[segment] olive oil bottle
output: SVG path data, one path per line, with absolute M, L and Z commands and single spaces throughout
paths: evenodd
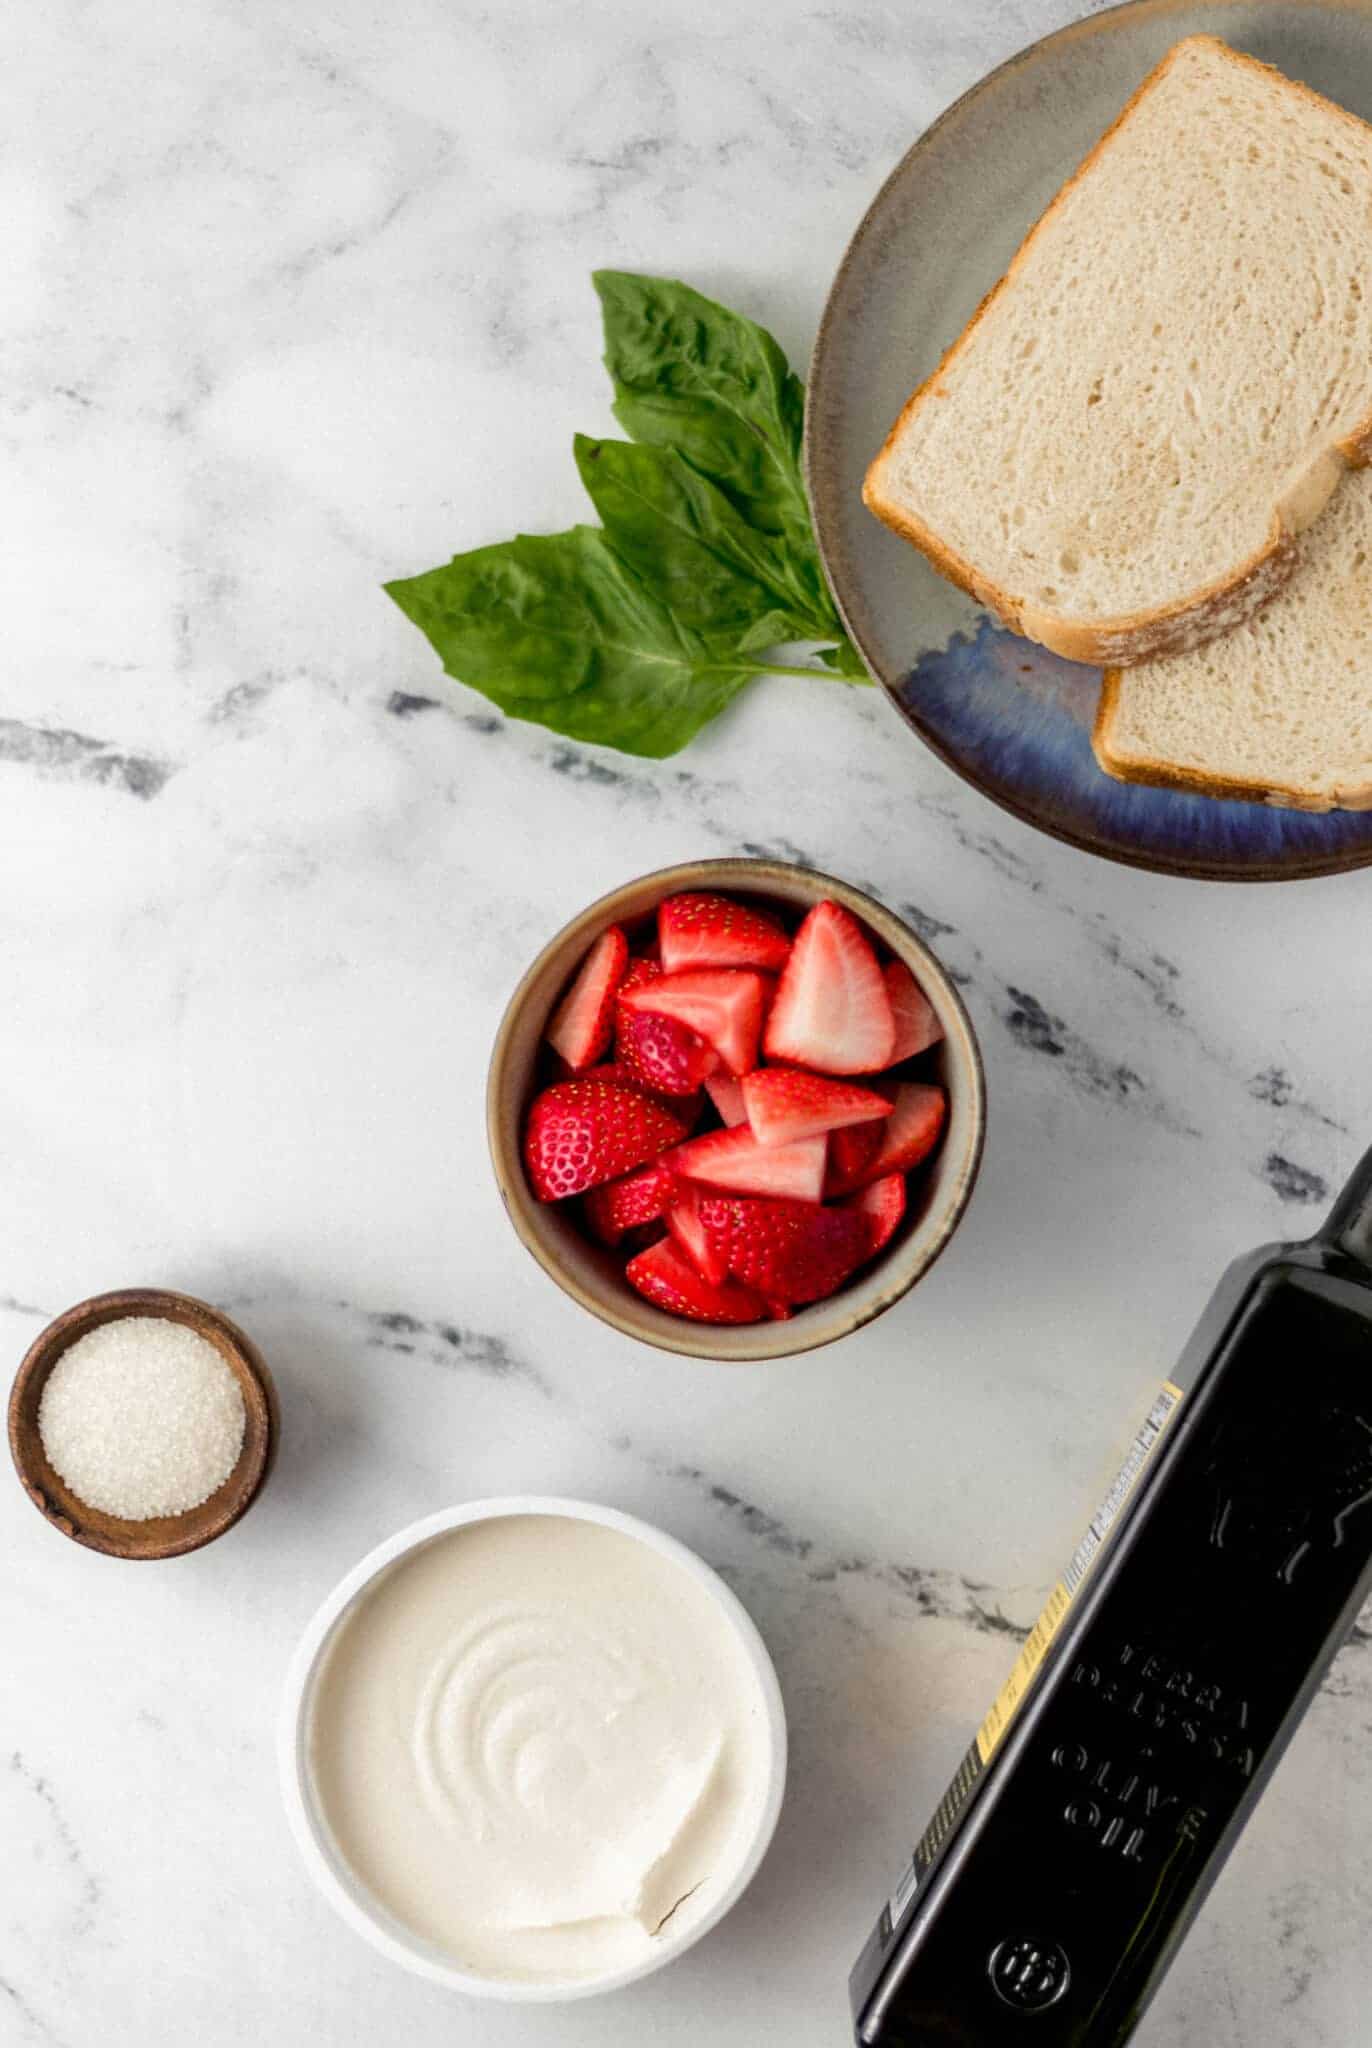
M 1128 2040 L 1372 1585 L 1372 1152 L 1368 1153 L 1313 1240 L 1258 1251 L 1229 1269 L 937 1810 L 854 1970 L 851 1983 L 857 2040 L 869 2048 L 955 2043 L 995 2048 L 1111 2048 Z

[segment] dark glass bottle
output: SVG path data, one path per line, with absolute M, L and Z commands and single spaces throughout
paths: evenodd
M 1313 1240 L 1252 1253 L 1226 1273 L 1184 1355 L 948 1792 L 855 1968 L 851 1985 L 858 2042 L 877 2048 L 953 2043 L 993 2048 L 1112 2048 L 1128 2039 L 1372 1585 L 1372 1152 L 1368 1153 Z

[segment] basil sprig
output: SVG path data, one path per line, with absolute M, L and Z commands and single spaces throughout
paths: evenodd
M 678 751 L 757 674 L 867 676 L 840 624 L 819 561 L 800 470 L 804 390 L 772 335 L 679 282 L 604 270 L 596 274 L 616 416 L 632 440 L 575 439 L 575 460 L 602 526 L 514 539 L 461 554 L 444 566 L 385 585 L 388 593 L 431 642 L 449 675 L 477 689 L 510 716 L 533 721 L 572 738 L 658 758 Z M 765 661 L 766 651 L 791 641 L 821 642 L 820 669 Z

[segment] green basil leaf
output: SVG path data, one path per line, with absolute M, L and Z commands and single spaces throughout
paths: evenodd
M 603 311 L 606 365 L 615 387 L 615 413 L 633 440 L 677 449 L 697 470 L 724 489 L 754 526 L 776 535 L 809 521 L 799 471 L 804 391 L 775 339 L 759 326 L 676 281 L 602 269 L 592 276 Z
M 774 612 L 763 616 L 746 632 L 738 643 L 738 653 L 756 654 L 777 646 L 780 642 L 800 637 L 813 638 L 812 632 L 802 636 L 796 633 L 793 620 L 787 614 Z M 815 656 L 824 669 L 852 682 L 868 683 L 871 678 L 857 651 L 845 636 L 835 645 L 815 649 Z
M 610 546 L 644 581 L 649 579 L 680 622 L 701 634 L 744 649 L 771 647 L 780 641 L 824 637 L 827 626 L 804 611 L 805 592 L 794 588 L 786 548 L 777 538 L 751 527 L 719 488 L 692 468 L 675 450 L 578 436 L 573 444 L 579 472 L 603 524 Z M 763 618 L 774 622 L 764 638 L 754 630 Z
M 819 655 L 825 669 L 859 681 L 865 674 L 842 630 L 819 563 L 800 466 L 804 390 L 770 333 L 679 283 L 603 271 L 595 279 L 604 310 L 607 364 L 615 381 L 616 411 L 636 444 L 577 439 L 577 464 L 604 524 L 477 549 L 438 569 L 385 586 L 396 603 L 428 637 L 451 675 L 477 689 L 512 717 L 534 721 L 570 737 L 656 758 L 678 750 L 758 672 L 811 676 L 818 671 L 761 660 L 765 650 L 791 640 L 837 642 Z
M 841 632 L 816 548 L 801 468 L 805 389 L 770 332 L 677 281 L 613 271 L 598 271 L 592 278 L 602 303 L 606 365 L 615 388 L 615 414 L 634 441 L 675 449 L 694 469 L 721 488 L 752 527 L 781 539 L 799 612 L 815 622 L 810 631 L 823 639 Z
M 858 651 L 845 636 L 834 646 L 819 651 L 818 659 L 827 667 L 847 679 L 867 684 L 872 679 Z
M 760 653 L 783 642 L 801 638 L 813 638 L 812 631 L 798 632 L 790 614 L 780 610 L 766 612 L 745 632 L 737 644 L 739 653 Z
M 668 603 L 610 548 L 599 530 L 580 526 L 552 536 L 524 536 L 457 556 L 448 565 L 385 585 L 388 594 L 431 642 L 449 674 L 479 691 L 512 716 L 537 722 L 565 735 L 652 757 L 667 756 L 684 746 L 756 674 L 758 665 L 676 619 Z

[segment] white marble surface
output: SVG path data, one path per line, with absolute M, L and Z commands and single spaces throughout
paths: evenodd
M 569 435 L 608 427 L 589 268 L 598 263 L 674 271 L 769 321 L 801 363 L 846 232 L 912 133 L 994 61 L 1073 12 L 1073 0 L 585 0 L 582 6 L 352 0 L 19 0 L 0 24 L 0 389 L 4 695 L 0 710 L 0 1332 L 13 1363 L 49 1313 L 103 1286 L 163 1281 L 226 1303 L 269 1353 L 285 1405 L 283 1458 L 264 1501 L 221 1546 L 169 1566 L 121 1567 L 61 1541 L 10 1483 L 0 1489 L 0 2041 L 63 2048 L 473 2040 L 494 2048 L 844 2042 L 846 1967 L 1120 1447 L 1231 1253 L 1304 1230 L 1372 1130 L 1366 877 L 1228 892 L 1115 870 L 1021 830 L 921 753 L 880 700 L 822 683 L 761 685 L 690 754 L 658 767 L 591 754 L 494 719 L 452 685 L 377 586 L 470 544 L 578 515 Z M 509 1488 L 575 1491 L 654 1517 L 721 1564 L 774 1648 L 792 1719 L 794 1777 L 776 1848 L 743 1908 L 676 1968 L 613 2001 L 553 2011 L 470 2007 L 394 1973 L 331 1918 L 290 1850 L 273 1783 L 272 1715 L 292 1639 L 331 1581 L 385 1532 L 454 1499 Z M 527 1262 L 502 1218 L 482 1152 L 484 1054 L 515 974 L 561 920 L 630 871 L 753 845 L 803 855 L 913 907 L 965 985 L 990 1072 L 990 1147 L 973 1212 L 944 1262 L 901 1309 L 837 1350 L 733 1373 L 637 1351 L 579 1315 Z M 1372 1873 L 1372 1655 L 1346 1650 L 1138 2039 L 1150 2048 L 1346 2048 L 1365 2039 Z

